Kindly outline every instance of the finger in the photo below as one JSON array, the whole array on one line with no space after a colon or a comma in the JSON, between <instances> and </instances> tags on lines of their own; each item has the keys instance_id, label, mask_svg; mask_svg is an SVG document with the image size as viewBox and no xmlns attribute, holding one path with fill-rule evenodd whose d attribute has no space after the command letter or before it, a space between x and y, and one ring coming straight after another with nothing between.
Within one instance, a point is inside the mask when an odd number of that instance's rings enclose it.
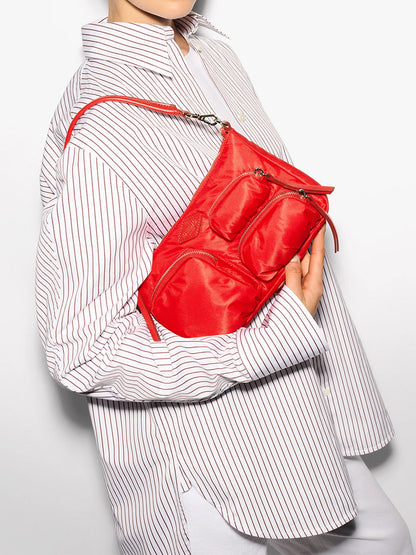
<instances>
[{"instance_id":1,"label":"finger","mask_svg":"<svg viewBox=\"0 0 416 555\"><path fill-rule=\"evenodd\" d=\"M309 268L308 273L311 278L322 278L323 267L325 252L325 246L324 242L325 234L325 225L318 233L312 243L311 254L309 262Z\"/></svg>"},{"instance_id":2,"label":"finger","mask_svg":"<svg viewBox=\"0 0 416 555\"><path fill-rule=\"evenodd\" d=\"M326 230L326 224L325 222L319 231L314 239L314 240L312 240L309 247L309 248L310 253L315 240L318 236L320 237L323 235L324 237ZM319 237L318 240L319 242Z\"/></svg>"},{"instance_id":3,"label":"finger","mask_svg":"<svg viewBox=\"0 0 416 555\"><path fill-rule=\"evenodd\" d=\"M299 298L303 298L302 281L302 273L300 260L297 254L285 267L285 280L286 284Z\"/></svg>"},{"instance_id":4,"label":"finger","mask_svg":"<svg viewBox=\"0 0 416 555\"><path fill-rule=\"evenodd\" d=\"M313 254L313 251L321 250L324 246L325 234L326 228L326 224L324 224L324 225L319 231L314 239L311 244L311 254Z\"/></svg>"},{"instance_id":5,"label":"finger","mask_svg":"<svg viewBox=\"0 0 416 555\"><path fill-rule=\"evenodd\" d=\"M301 267L302 277L305 277L309 271L310 255L307 251L305 254L305 255L301 261Z\"/></svg>"}]
</instances>

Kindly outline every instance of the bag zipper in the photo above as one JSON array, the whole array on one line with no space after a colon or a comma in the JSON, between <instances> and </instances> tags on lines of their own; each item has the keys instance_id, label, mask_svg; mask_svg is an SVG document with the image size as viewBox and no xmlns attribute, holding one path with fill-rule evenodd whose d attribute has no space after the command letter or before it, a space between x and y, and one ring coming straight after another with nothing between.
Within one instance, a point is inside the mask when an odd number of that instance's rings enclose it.
<instances>
[{"instance_id":1,"label":"bag zipper","mask_svg":"<svg viewBox=\"0 0 416 555\"><path fill-rule=\"evenodd\" d=\"M227 193L230 187L238 180L247 175L255 175L259 177L263 177L268 181L272 182L301 195L311 201L320 214L327 220L335 237L336 233L335 227L328 215L308 194L330 194L334 189L334 187L324 187L319 185L319 187L312 187L308 186L301 188L286 183L265 172L262 168L256 168L253 170L247 171L235 177L222 192L211 207L208 216L210 217L216 206ZM273 199L278 197L273 197Z\"/></svg>"},{"instance_id":2,"label":"bag zipper","mask_svg":"<svg viewBox=\"0 0 416 555\"><path fill-rule=\"evenodd\" d=\"M310 186L298 187L294 185L290 185L269 174L265 172L261 168L257 168L258 173L263 176L266 180L270 181L283 187L296 192L303 190L311 194L324 194L324 195L332 193L335 187L326 187L319 185L319 183L317 187Z\"/></svg>"},{"instance_id":3,"label":"bag zipper","mask_svg":"<svg viewBox=\"0 0 416 555\"><path fill-rule=\"evenodd\" d=\"M159 289L163 284L173 267L186 257L193 256L197 255L198 257L203 258L203 257L211 259L217 265L221 259L212 254L205 251L199 250L191 250L184 253L173 262L171 264L165 271L159 279L156 284L153 290L150 301L152 311L155 297ZM235 271L242 276L242 279L250 280L257 289L258 283L255 277L251 275L246 271L244 271L239 268L233 271ZM233 269L233 264L224 261L225 269L227 266L231 269Z\"/></svg>"},{"instance_id":4,"label":"bag zipper","mask_svg":"<svg viewBox=\"0 0 416 555\"><path fill-rule=\"evenodd\" d=\"M235 182L245 176L250 175L263 176L264 172L260 168L256 168L255 170L246 171L232 179L232 180L221 193L217 198L211 207L209 212L207 217L211 218L212 213L216 207L224 197Z\"/></svg>"},{"instance_id":5,"label":"bag zipper","mask_svg":"<svg viewBox=\"0 0 416 555\"><path fill-rule=\"evenodd\" d=\"M268 207L272 203L283 197L292 196L299 196L304 199L308 201L328 223L330 227L333 234L334 240L334 251L338 253L339 247L339 242L338 235L333 222L326 211L319 206L314 199L310 197L304 189L295 189L295 191L288 193L284 193L277 195L270 199L249 225L244 232L240 238L238 247L241 258L240 246L241 248L241 243L248 232L262 214Z\"/></svg>"},{"instance_id":6,"label":"bag zipper","mask_svg":"<svg viewBox=\"0 0 416 555\"><path fill-rule=\"evenodd\" d=\"M183 254L172 263L165 271L159 279L154 288L151 298L151 306L153 307L154 298L159 288L167 275L176 264L179 263L182 259L191 255L199 255L203 257L209 258L216 262L219 260L213 255L204 251L198 250L193 250L187 252Z\"/></svg>"},{"instance_id":7,"label":"bag zipper","mask_svg":"<svg viewBox=\"0 0 416 555\"><path fill-rule=\"evenodd\" d=\"M334 191L334 187L329 187L319 186L319 188L315 187L311 187L297 188L297 187L283 182L271 175L264 172L261 168L257 168L257 171L267 180L289 189L297 193L309 201L325 220L329 225L333 235L334 243L334 251L335 253L339 251L339 238L334 224L328 213L311 197L307 194L329 194Z\"/></svg>"},{"instance_id":8,"label":"bag zipper","mask_svg":"<svg viewBox=\"0 0 416 555\"><path fill-rule=\"evenodd\" d=\"M238 246L238 248L241 258L241 254L240 250L241 244L244 239L245 235L249 232L252 226L253 226L263 213L269 206L271 204L283 197L290 196L296 196L296 193L283 193L275 196L271 198L257 215L248 226L240 238Z\"/></svg>"}]
</instances>

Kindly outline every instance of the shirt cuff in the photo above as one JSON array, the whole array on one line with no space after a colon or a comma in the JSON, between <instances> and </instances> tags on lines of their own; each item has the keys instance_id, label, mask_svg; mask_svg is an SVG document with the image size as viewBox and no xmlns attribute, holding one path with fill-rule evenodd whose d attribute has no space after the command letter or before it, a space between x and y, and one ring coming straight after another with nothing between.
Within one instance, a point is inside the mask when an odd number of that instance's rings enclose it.
<instances>
[{"instance_id":1,"label":"shirt cuff","mask_svg":"<svg viewBox=\"0 0 416 555\"><path fill-rule=\"evenodd\" d=\"M265 322L262 327L254 327L242 328L237 331L237 348L241 359L252 380L259 379L284 369L306 361L323 353L329 349L323 331L303 304L285 284L273 301Z\"/></svg>"}]
</instances>

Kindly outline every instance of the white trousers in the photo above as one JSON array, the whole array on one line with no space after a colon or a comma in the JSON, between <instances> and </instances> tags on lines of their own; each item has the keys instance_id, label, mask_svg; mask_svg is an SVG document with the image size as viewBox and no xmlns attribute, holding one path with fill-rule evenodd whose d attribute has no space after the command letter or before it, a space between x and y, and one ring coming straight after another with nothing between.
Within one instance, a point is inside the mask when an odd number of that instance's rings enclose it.
<instances>
[{"instance_id":1,"label":"white trousers","mask_svg":"<svg viewBox=\"0 0 416 555\"><path fill-rule=\"evenodd\" d=\"M266 540L245 535L235 530L225 521L217 510L200 495L196 489L192 488L183 495L183 505L187 521L192 555L304 555L321 553L327 555L410 555L414 554L407 526L395 507L375 479L360 456L345 457L346 466L350 476L354 495L358 508L357 517L339 528L324 534L305 538L284 540L280 539Z\"/></svg>"}]
</instances>

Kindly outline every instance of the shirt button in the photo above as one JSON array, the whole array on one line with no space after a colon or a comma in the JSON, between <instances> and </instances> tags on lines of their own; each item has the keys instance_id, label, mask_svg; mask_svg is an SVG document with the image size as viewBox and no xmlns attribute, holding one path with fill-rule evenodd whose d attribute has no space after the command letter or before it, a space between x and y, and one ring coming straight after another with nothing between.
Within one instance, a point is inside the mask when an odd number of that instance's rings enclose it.
<instances>
[{"instance_id":1,"label":"shirt button","mask_svg":"<svg viewBox=\"0 0 416 555\"><path fill-rule=\"evenodd\" d=\"M323 395L325 396L329 396L331 392L329 387L327 387L322 390L323 391Z\"/></svg>"},{"instance_id":2,"label":"shirt button","mask_svg":"<svg viewBox=\"0 0 416 555\"><path fill-rule=\"evenodd\" d=\"M194 47L197 52L201 52L202 49L201 48L199 44L195 44Z\"/></svg>"},{"instance_id":3,"label":"shirt button","mask_svg":"<svg viewBox=\"0 0 416 555\"><path fill-rule=\"evenodd\" d=\"M241 122L245 122L246 118L246 115L244 113L240 113L238 117L238 120Z\"/></svg>"},{"instance_id":4,"label":"shirt button","mask_svg":"<svg viewBox=\"0 0 416 555\"><path fill-rule=\"evenodd\" d=\"M198 29L198 25L196 25L194 29L193 29L191 33L194 34L196 33Z\"/></svg>"}]
</instances>

